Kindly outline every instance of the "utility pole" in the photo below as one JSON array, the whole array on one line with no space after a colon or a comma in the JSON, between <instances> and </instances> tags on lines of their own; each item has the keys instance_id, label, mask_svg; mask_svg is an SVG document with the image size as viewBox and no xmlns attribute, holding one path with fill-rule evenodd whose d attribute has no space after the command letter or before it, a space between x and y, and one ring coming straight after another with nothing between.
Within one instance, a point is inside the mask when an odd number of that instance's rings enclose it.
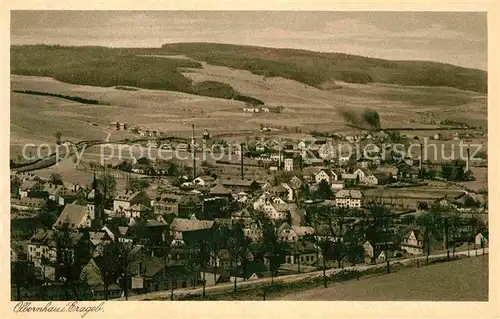
<instances>
[{"instance_id":1,"label":"utility pole","mask_svg":"<svg viewBox=\"0 0 500 319\"><path fill-rule=\"evenodd\" d=\"M196 177L196 157L195 140L194 122L192 125L192 137L191 144L192 148L193 164L193 181Z\"/></svg>"},{"instance_id":2,"label":"utility pole","mask_svg":"<svg viewBox=\"0 0 500 319\"><path fill-rule=\"evenodd\" d=\"M241 179L244 180L244 163L243 156L244 158L243 149L243 145L245 144L241 143L240 146L240 154L241 164L240 162L241 170Z\"/></svg>"}]
</instances>

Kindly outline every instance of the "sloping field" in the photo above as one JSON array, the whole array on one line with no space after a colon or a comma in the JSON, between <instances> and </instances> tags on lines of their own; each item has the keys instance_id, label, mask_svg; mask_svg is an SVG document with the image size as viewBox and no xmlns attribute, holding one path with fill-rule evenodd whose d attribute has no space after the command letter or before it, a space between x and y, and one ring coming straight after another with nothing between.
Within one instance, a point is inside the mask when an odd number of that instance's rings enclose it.
<instances>
[{"instance_id":1,"label":"sloping field","mask_svg":"<svg viewBox=\"0 0 500 319\"><path fill-rule=\"evenodd\" d=\"M286 295L280 300L295 300L362 301L488 301L488 255L478 257L468 258L450 262L436 264L419 268L407 268L394 273L367 278L357 281L353 280L335 284L327 288L317 288L310 290Z\"/></svg>"},{"instance_id":2,"label":"sloping field","mask_svg":"<svg viewBox=\"0 0 500 319\"><path fill-rule=\"evenodd\" d=\"M383 127L393 127L410 126L410 119L418 118L417 112L423 109L431 111L437 116L443 115L450 119L464 119L466 112L460 117L462 105L466 111L474 107L477 111L474 119L484 126L487 119L486 108L486 96L479 93L444 87L424 87L404 86L375 83L365 84L339 83L340 87L334 90L324 90L291 80L278 77L268 77L252 73L248 71L202 63L202 68L188 68L182 73L194 82L211 81L216 81L229 84L241 93L255 97L264 101L268 105L275 106L280 105L285 108L278 122L272 114L256 118L257 122L265 124L300 126L313 126L318 130L331 128L344 129L347 122L339 113L340 109L358 112L366 108L374 109L379 112Z\"/></svg>"},{"instance_id":3,"label":"sloping field","mask_svg":"<svg viewBox=\"0 0 500 319\"><path fill-rule=\"evenodd\" d=\"M203 129L208 129L212 135L241 132L245 136L258 135L261 125L272 126L278 129L280 134L312 131L352 131L348 121L341 115L343 111L360 112L368 107L379 112L382 127L411 126L410 119L419 118L417 112L421 110L431 111L437 116L458 120L468 118L472 112L474 123L486 124L487 119L485 94L444 87L421 87L374 83L363 84L339 82L335 89L325 90L289 79L277 76L271 77L253 72L194 61L193 67L176 62L171 58L161 59L161 49L151 53L156 58L146 57L147 49L140 58L145 60L166 60L180 64L178 75L194 84L206 81L213 81L230 85L236 92L263 100L267 106L284 106L282 113L270 113L250 114L242 112L243 102L171 91L142 89L132 90L122 90L117 88L70 84L61 82L48 77L11 75L11 90L35 91L79 97L99 101L102 105L84 104L53 97L16 93L11 93L11 134L12 154L19 153L20 145L29 141L36 143L53 142L55 132L60 131L64 139L76 140L89 139L104 139L111 132L111 140L140 137L110 129L107 125L113 121L127 122L130 127L139 126L149 129L162 131L172 135L190 136L192 123L196 125L196 134L200 136ZM15 64L27 67L35 62L21 55ZM97 50L95 54L108 54Z\"/></svg>"}]
</instances>

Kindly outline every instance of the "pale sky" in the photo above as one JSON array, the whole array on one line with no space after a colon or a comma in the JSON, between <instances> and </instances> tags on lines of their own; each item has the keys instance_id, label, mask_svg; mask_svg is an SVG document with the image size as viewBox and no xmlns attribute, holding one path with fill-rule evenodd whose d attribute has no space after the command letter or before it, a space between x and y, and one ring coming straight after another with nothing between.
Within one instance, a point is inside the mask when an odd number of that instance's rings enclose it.
<instances>
[{"instance_id":1,"label":"pale sky","mask_svg":"<svg viewBox=\"0 0 500 319\"><path fill-rule=\"evenodd\" d=\"M22 44L96 45L118 47L159 47L163 43L186 42L213 42L299 49L327 52L339 52L395 60L428 60L487 70L487 36L486 13L432 12L332 12L228 11L11 11L11 44Z\"/></svg>"}]
</instances>

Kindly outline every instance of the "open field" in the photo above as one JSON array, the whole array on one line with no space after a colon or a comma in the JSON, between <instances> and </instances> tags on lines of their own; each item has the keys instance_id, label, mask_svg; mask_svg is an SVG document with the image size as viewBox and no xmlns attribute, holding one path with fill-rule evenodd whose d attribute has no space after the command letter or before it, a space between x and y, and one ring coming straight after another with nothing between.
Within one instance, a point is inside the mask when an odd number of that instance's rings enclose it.
<instances>
[{"instance_id":1,"label":"open field","mask_svg":"<svg viewBox=\"0 0 500 319\"><path fill-rule=\"evenodd\" d=\"M212 64L205 62L206 54L200 55L198 60L185 51L185 47L171 46L167 49L153 49L121 50L64 48L50 49L43 46L29 49L18 47L13 48L13 71L11 77L11 90L42 92L98 101L101 105L80 103L55 97L11 92L11 158L18 156L24 143L53 143L55 132L60 131L64 139L75 141L106 138L110 134L110 141L128 138L132 139L140 137L129 132L119 132L108 126L111 121L127 122L130 127L140 126L146 129L158 130L174 136L190 137L192 123L196 126L196 135L200 136L204 129L208 129L212 136L232 135L240 141L246 138L261 135L260 125L275 127L276 131L269 133L270 137L280 137L295 136L312 131L355 133L349 121L342 116L343 112L359 113L368 108L379 112L382 127L419 127L420 123L410 123L410 119L418 119L420 110L431 111L437 118L469 121L470 114L474 113L473 121L485 127L487 120L486 94L446 87L427 87L377 83L379 73L370 81L366 84L341 82L335 89L321 89L322 85L308 85L308 79L296 79L293 74L279 72L271 76L242 67L237 69L216 59ZM80 83L73 78L67 78L64 69L52 70L50 65L36 57L37 49L44 55L60 59L73 66L74 53L91 69L101 65L91 59L109 59L108 54L121 60L131 54L141 63L151 66L159 66L176 76L167 83L158 78L151 79L167 86L149 88L151 83L140 82L144 74L127 64L120 78L128 74L132 81L112 82L92 82L89 77L83 85L64 83L49 77L38 76L43 73L73 83ZM262 100L268 106L284 106L282 113L242 113L244 103L239 101L191 94L201 83L219 83L215 88L225 89ZM408 132L408 135L423 136L432 132ZM201 86L209 96L214 87ZM279 55L288 63L300 63ZM445 142L447 149L458 140L451 143ZM127 91L115 86L127 86ZM17 74L33 74L37 76L16 75ZM407 71L407 65L403 62L402 67ZM264 70L270 65L263 63ZM195 59L187 61L186 56Z\"/></svg>"},{"instance_id":2,"label":"open field","mask_svg":"<svg viewBox=\"0 0 500 319\"><path fill-rule=\"evenodd\" d=\"M488 255L472 258L467 258L456 261L436 264L420 268L406 268L394 273L361 279L357 281L353 280L334 284L327 288L318 288L286 295L279 300L324 300L375 301L401 301L405 300L420 301L488 301Z\"/></svg>"}]
</instances>

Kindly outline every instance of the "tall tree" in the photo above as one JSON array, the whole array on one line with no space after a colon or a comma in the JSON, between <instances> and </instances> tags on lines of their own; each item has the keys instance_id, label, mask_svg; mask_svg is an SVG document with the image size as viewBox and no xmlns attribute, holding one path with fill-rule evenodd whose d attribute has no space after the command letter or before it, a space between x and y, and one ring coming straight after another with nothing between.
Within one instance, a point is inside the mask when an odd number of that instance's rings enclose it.
<instances>
[{"instance_id":1,"label":"tall tree","mask_svg":"<svg viewBox=\"0 0 500 319\"><path fill-rule=\"evenodd\" d=\"M226 242L229 237L229 229L224 226L219 224L215 224L211 231L210 246L211 253L212 257L212 265L214 269L214 284L217 285L217 272L219 259L218 258L219 252L226 247Z\"/></svg>"},{"instance_id":2,"label":"tall tree","mask_svg":"<svg viewBox=\"0 0 500 319\"><path fill-rule=\"evenodd\" d=\"M54 224L59 216L61 212L60 206L54 201L53 201L49 199L45 202L40 211L38 217L43 227L47 229L51 229Z\"/></svg>"},{"instance_id":3,"label":"tall tree","mask_svg":"<svg viewBox=\"0 0 500 319\"><path fill-rule=\"evenodd\" d=\"M96 181L96 186L99 191L100 195L101 194L104 205L105 206L110 206L112 202L116 192L116 181L115 177L111 174L107 172L105 172L99 176Z\"/></svg>"},{"instance_id":4,"label":"tall tree","mask_svg":"<svg viewBox=\"0 0 500 319\"><path fill-rule=\"evenodd\" d=\"M262 241L265 252L269 261L269 266L272 278L272 283L274 283L274 277L278 276L278 272L280 267L284 261L284 255L287 248L287 244L281 241L279 237L278 228L270 222L265 222L263 226L264 227Z\"/></svg>"},{"instance_id":5,"label":"tall tree","mask_svg":"<svg viewBox=\"0 0 500 319\"><path fill-rule=\"evenodd\" d=\"M379 252L377 250L377 243L381 241L384 243L384 251L387 268L387 272L390 273L389 250L389 240L393 235L393 215L386 209L381 200L376 199L368 203L368 213L365 218L367 226L367 230L366 234L369 241L371 241L374 246L374 258L375 262Z\"/></svg>"},{"instance_id":6,"label":"tall tree","mask_svg":"<svg viewBox=\"0 0 500 319\"><path fill-rule=\"evenodd\" d=\"M80 266L77 254L77 241L78 233L72 231L67 223L65 223L54 232L54 239L56 246L56 252L57 260L61 273L61 279L64 283L66 300L78 300L78 293L77 289L80 275Z\"/></svg>"},{"instance_id":7,"label":"tall tree","mask_svg":"<svg viewBox=\"0 0 500 319\"><path fill-rule=\"evenodd\" d=\"M53 173L50 175L49 182L55 185L63 185L64 183L60 174L56 173Z\"/></svg>"},{"instance_id":8,"label":"tall tree","mask_svg":"<svg viewBox=\"0 0 500 319\"><path fill-rule=\"evenodd\" d=\"M432 239L437 239L441 238L443 226L442 225L443 220L441 210L436 206L432 206L431 210L419 216L416 220L417 224L424 228L424 245L426 249L426 263L429 264L429 258L431 246Z\"/></svg>"},{"instance_id":9,"label":"tall tree","mask_svg":"<svg viewBox=\"0 0 500 319\"><path fill-rule=\"evenodd\" d=\"M248 251L249 243L247 238L245 238L241 224L235 224L230 232L230 236L228 240L228 249L230 256L233 269L237 270L240 266L243 272L243 277L246 281L246 274L247 258L246 258ZM234 292L237 292L237 278L238 272L236 272L234 278Z\"/></svg>"},{"instance_id":10,"label":"tall tree","mask_svg":"<svg viewBox=\"0 0 500 319\"><path fill-rule=\"evenodd\" d=\"M16 198L20 197L19 196L19 191L21 184L21 180L16 176L15 176L11 179L10 184L10 189L11 197Z\"/></svg>"}]
</instances>

